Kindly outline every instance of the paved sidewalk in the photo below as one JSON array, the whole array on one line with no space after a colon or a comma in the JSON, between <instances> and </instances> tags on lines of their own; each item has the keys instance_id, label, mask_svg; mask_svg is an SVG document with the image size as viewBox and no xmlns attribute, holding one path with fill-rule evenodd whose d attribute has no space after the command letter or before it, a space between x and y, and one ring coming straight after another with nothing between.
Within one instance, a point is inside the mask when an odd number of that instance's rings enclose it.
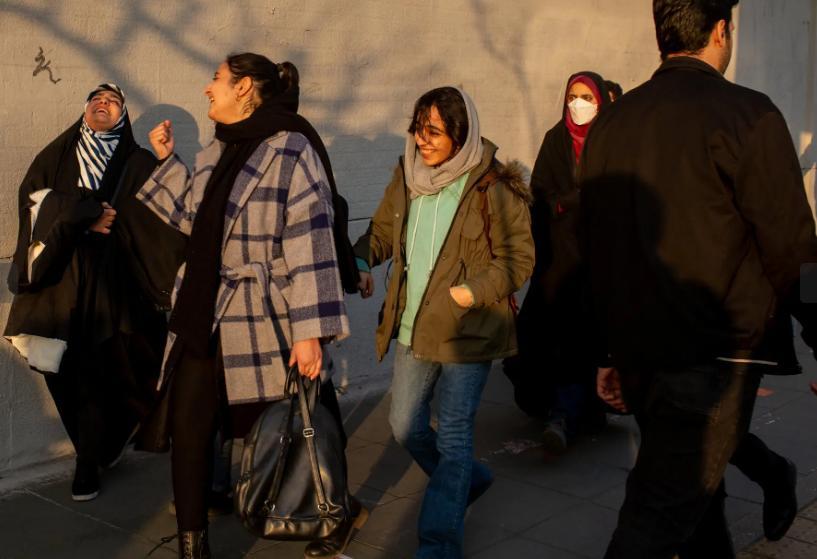
<instances>
[{"instance_id":1,"label":"paved sidewalk","mask_svg":"<svg viewBox=\"0 0 817 559\"><path fill-rule=\"evenodd\" d=\"M581 440L560 459L547 458L538 442L542 425L519 412L512 402L512 389L497 365L487 386L477 418L476 447L477 456L494 470L497 482L473 507L466 524L466 556L470 558L573 559L601 557L614 527L624 492L624 483L639 443L632 418L611 416L608 428L596 438ZM171 497L169 456L130 452L116 469L104 475L101 496L89 503L73 503L70 498L70 460L48 466L52 474L47 480L31 482L31 471L0 479L0 559L59 558L156 559L176 557L175 542L163 543L162 539L175 534L175 518L166 511ZM390 362L374 362L370 334L354 336L333 354L339 372L340 400L350 441L348 452L352 489L373 513L346 553L353 559L396 559L412 557L416 544L416 518L426 478L391 438L387 417ZM795 377L767 377L758 400L752 429L774 449L795 461L799 470L798 495L804 509L786 539L774 544L761 541L761 491L731 467L727 474L727 510L734 540L744 559L817 557L817 505L805 507L817 499L817 400L808 390L808 380L817 378L817 365L803 346L797 346L807 374ZM303 558L303 543L283 543L253 539L233 517L220 517L211 522L211 541L216 559L245 558ZM378 302L376 297L366 301L351 298L348 302L353 332L373 332ZM239 464L241 446L236 445L234 463Z\"/></svg>"},{"instance_id":2,"label":"paved sidewalk","mask_svg":"<svg viewBox=\"0 0 817 559\"><path fill-rule=\"evenodd\" d=\"M797 559L814 559L817 555L817 503L814 503L801 511L785 538L779 542L774 543L763 541L756 543L739 555L739 559L770 559L774 558Z\"/></svg>"},{"instance_id":3,"label":"paved sidewalk","mask_svg":"<svg viewBox=\"0 0 817 559\"><path fill-rule=\"evenodd\" d=\"M525 417L513 406L510 387L497 368L488 386L477 420L477 455L495 471L497 480L493 488L475 505L466 525L466 554L473 558L505 557L571 559L600 557L612 530L623 494L623 485L637 446L637 435L630 418L612 417L608 429L596 438L581 441L559 460L547 459L536 441L541 425ZM171 495L168 457L131 452L119 467L105 476L103 492L95 502L72 503L68 478L16 489L0 498L0 556L4 559L39 558L134 558L175 556L175 542L162 544L162 538L175 534L174 518L166 511ZM346 553L353 559L396 558L411 557L415 546L415 522L425 478L390 438L387 416L388 396L380 388L356 398L341 396L351 440L349 448L350 478L354 491L374 511L369 521ZM769 378L763 385L770 392L759 400L753 428L771 446L796 460L800 472L798 491L802 504L817 499L817 438L812 430L817 418L817 399L806 392L806 377L789 378ZM215 518L210 528L215 557L222 559L242 557L287 559L302 557L303 544L257 540L245 532L233 517ZM761 538L761 492L732 469L728 472L728 512L736 544L742 548ZM805 509L787 538L776 544L761 542L741 554L745 559L817 557L817 504Z\"/></svg>"}]
</instances>

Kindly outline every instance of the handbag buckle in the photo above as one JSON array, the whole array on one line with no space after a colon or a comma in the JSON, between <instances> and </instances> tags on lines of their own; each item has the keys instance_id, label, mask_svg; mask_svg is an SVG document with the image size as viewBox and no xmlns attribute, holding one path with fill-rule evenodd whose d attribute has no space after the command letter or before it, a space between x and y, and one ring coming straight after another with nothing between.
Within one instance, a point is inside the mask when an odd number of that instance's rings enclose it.
<instances>
[{"instance_id":1,"label":"handbag buckle","mask_svg":"<svg viewBox=\"0 0 817 559\"><path fill-rule=\"evenodd\" d=\"M314 437L315 432L314 428L306 428L303 430L303 434L305 438L309 438Z\"/></svg>"}]
</instances>

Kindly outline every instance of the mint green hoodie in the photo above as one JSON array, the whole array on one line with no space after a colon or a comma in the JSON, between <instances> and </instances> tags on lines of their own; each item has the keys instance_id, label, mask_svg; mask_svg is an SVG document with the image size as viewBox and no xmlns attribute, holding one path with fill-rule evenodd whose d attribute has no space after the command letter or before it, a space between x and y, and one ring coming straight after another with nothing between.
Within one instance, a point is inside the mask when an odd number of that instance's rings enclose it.
<instances>
[{"instance_id":1,"label":"mint green hoodie","mask_svg":"<svg viewBox=\"0 0 817 559\"><path fill-rule=\"evenodd\" d=\"M411 346L413 324L434 265L456 214L464 187L470 174L466 173L434 195L419 196L411 201L407 226L406 252L407 260L407 295L406 306L401 319L397 341L406 346Z\"/></svg>"}]
</instances>

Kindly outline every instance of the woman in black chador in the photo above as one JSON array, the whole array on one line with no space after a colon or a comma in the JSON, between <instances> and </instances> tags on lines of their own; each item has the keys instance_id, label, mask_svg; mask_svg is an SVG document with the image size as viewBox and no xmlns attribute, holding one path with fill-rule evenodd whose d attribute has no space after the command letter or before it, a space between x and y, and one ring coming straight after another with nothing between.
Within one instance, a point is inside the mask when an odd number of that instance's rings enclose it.
<instances>
[{"instance_id":1,"label":"woman in black chador","mask_svg":"<svg viewBox=\"0 0 817 559\"><path fill-rule=\"evenodd\" d=\"M582 151L588 134L598 114L606 109L610 101L604 80L597 73L584 71L571 75L566 86L561 119L546 133L530 177L534 203L531 211L532 229L536 251L536 263L529 289L518 317L519 357L506 362L506 372L515 385L517 403L527 413L548 419L543 435L544 448L554 455L564 452L573 435L582 432L595 432L604 426L606 419L601 402L595 395L595 364L591 334L594 330L584 304L584 282L577 229L580 194L578 182Z\"/></svg>"},{"instance_id":2,"label":"woman in black chador","mask_svg":"<svg viewBox=\"0 0 817 559\"><path fill-rule=\"evenodd\" d=\"M18 241L8 281L15 296L4 335L36 371L42 372L77 455L72 497L79 502L95 498L99 490L99 469L116 463L142 417L146 414L153 391L166 335L165 315L160 308L164 295L155 280L181 251L180 240L132 196L155 167L155 158L135 143L121 88L113 84L101 84L88 95L83 116L36 156L20 186ZM159 254L144 249L149 243L170 245Z\"/></svg>"}]
</instances>

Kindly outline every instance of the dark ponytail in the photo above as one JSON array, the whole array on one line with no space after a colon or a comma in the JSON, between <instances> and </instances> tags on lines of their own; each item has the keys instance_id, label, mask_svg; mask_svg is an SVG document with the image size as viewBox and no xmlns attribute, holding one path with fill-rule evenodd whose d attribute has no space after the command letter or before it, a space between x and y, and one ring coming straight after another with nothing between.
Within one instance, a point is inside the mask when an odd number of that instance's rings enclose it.
<instances>
[{"instance_id":1,"label":"dark ponytail","mask_svg":"<svg viewBox=\"0 0 817 559\"><path fill-rule=\"evenodd\" d=\"M259 94L261 105L299 86L299 74L295 65L288 61L278 64L274 63L264 56L253 53L230 54L225 60L233 77L233 82L249 76Z\"/></svg>"},{"instance_id":2,"label":"dark ponytail","mask_svg":"<svg viewBox=\"0 0 817 559\"><path fill-rule=\"evenodd\" d=\"M296 66L292 63L287 61L277 64L280 78L284 85L283 91L287 91L295 87L299 87L299 73Z\"/></svg>"}]
</instances>

